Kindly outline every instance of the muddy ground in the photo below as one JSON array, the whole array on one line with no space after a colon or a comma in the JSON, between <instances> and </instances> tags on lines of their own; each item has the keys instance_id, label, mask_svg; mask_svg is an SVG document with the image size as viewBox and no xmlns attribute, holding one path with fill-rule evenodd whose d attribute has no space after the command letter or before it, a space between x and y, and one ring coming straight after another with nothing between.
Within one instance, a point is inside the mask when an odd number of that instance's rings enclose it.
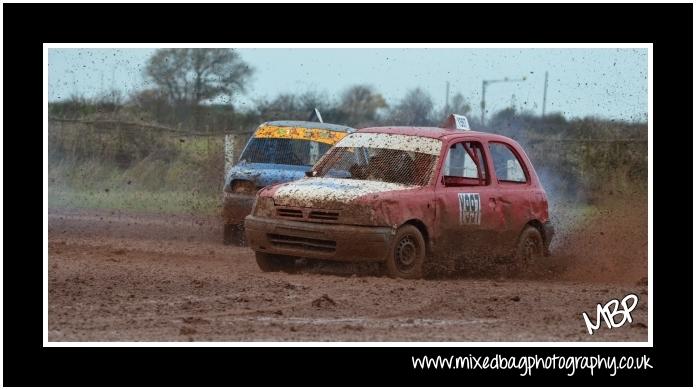
<instances>
[{"instance_id":1,"label":"muddy ground","mask_svg":"<svg viewBox=\"0 0 696 390\"><path fill-rule=\"evenodd\" d=\"M215 218L98 211L50 210L49 215L49 341L647 341L648 313L646 219L639 213L633 220L615 216L603 218L589 228L562 231L555 249L556 255L531 275L519 276L493 272L489 274L463 274L431 280L396 280L376 275L372 267L325 263L294 273L262 273L257 267L251 249L222 246L220 222ZM596 305L631 293L638 295L640 302L632 313L633 323L609 330L605 325L590 337L580 313L587 311L594 320Z\"/></svg>"}]
</instances>

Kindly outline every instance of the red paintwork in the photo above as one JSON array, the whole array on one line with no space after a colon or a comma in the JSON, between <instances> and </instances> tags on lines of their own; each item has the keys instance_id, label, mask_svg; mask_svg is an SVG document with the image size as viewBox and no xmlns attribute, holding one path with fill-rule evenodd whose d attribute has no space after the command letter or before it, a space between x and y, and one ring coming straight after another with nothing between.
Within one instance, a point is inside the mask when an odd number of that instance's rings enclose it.
<instances>
[{"instance_id":1,"label":"red paintwork","mask_svg":"<svg viewBox=\"0 0 696 390\"><path fill-rule=\"evenodd\" d=\"M384 221L398 226L410 220L420 221L427 231L429 241L435 248L444 242L450 247L452 243L461 243L463 248L449 248L471 250L478 249L488 252L494 247L508 250L514 245L518 236L528 223L535 221L542 225L549 220L547 197L530 160L522 148L516 141L504 136L488 133L428 127L379 127L362 129L358 132L401 134L437 138L443 141L443 146L433 179L429 186L414 190L379 194L384 211ZM483 146L491 182L487 185L479 186L444 187L441 172L449 146L463 141L479 141ZM489 142L500 142L512 147L529 179L525 184L498 182L488 146ZM459 192L480 193L481 225L459 225L459 201L458 196ZM368 196L361 201L368 203L377 203ZM461 239L465 237L477 239Z\"/></svg>"},{"instance_id":2,"label":"red paintwork","mask_svg":"<svg viewBox=\"0 0 696 390\"><path fill-rule=\"evenodd\" d=\"M509 138L493 134L468 130L468 131L457 130L435 127L418 127L396 126L390 126L386 127L376 127L364 128L357 131L359 133L377 133L396 134L418 136L441 139L464 134L475 135L484 135L504 138L509 140Z\"/></svg>"},{"instance_id":3,"label":"red paintwork","mask_svg":"<svg viewBox=\"0 0 696 390\"><path fill-rule=\"evenodd\" d=\"M430 249L491 253L491 249L500 249L506 253L513 249L522 230L530 223L541 227L549 220L547 196L527 155L518 143L507 137L489 133L428 127L375 127L360 129L359 133L383 133L419 136L440 139L443 143L438 163L430 183L426 186L415 189L368 194L357 199L355 203L371 207L375 212L375 217L370 220L350 221L351 226L388 226L396 228L406 223L412 223L424 230ZM489 176L488 184L479 186L471 185L445 187L441 173L449 146L464 141L476 141L483 145L484 158ZM520 184L498 181L488 145L493 141L509 145L522 165L528 182ZM460 206L459 193L478 193L480 198L480 224L460 224ZM267 187L258 196L273 196L277 187Z\"/></svg>"}]
</instances>

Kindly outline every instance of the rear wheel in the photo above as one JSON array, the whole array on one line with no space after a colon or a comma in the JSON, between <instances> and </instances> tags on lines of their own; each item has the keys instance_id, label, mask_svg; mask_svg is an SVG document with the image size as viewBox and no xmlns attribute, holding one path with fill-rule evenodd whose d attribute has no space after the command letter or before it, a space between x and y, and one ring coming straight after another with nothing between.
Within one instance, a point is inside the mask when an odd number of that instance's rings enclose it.
<instances>
[{"instance_id":1,"label":"rear wheel","mask_svg":"<svg viewBox=\"0 0 696 390\"><path fill-rule=\"evenodd\" d=\"M386 262L385 267L388 275L395 278L414 279L422 278L424 274L424 266L426 254L426 245L422 235L418 229L412 225L405 225L397 230L392 247Z\"/></svg>"},{"instance_id":2,"label":"rear wheel","mask_svg":"<svg viewBox=\"0 0 696 390\"><path fill-rule=\"evenodd\" d=\"M543 239L539 230L531 226L527 226L523 231L518 242L514 260L517 267L521 270L526 270L535 263L538 259L542 257L544 253Z\"/></svg>"},{"instance_id":3,"label":"rear wheel","mask_svg":"<svg viewBox=\"0 0 696 390\"><path fill-rule=\"evenodd\" d=\"M255 252L256 261L260 269L264 272L277 272L282 271L289 272L295 269L295 258L290 256L278 255L260 252Z\"/></svg>"}]
</instances>

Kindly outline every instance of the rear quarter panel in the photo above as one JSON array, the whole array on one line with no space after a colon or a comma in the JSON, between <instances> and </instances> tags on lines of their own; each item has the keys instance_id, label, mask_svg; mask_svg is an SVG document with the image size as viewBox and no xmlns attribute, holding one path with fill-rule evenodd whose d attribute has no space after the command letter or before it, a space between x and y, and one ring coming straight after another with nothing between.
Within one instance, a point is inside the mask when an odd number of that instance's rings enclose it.
<instances>
[{"instance_id":1,"label":"rear quarter panel","mask_svg":"<svg viewBox=\"0 0 696 390\"><path fill-rule=\"evenodd\" d=\"M490 143L500 143L509 145L520 162L527 178L527 183L513 183L501 181L495 176L495 169L492 169L493 183L497 200L496 211L501 214L504 225L501 232L501 245L511 248L515 245L520 234L527 224L533 221L538 221L542 224L548 220L548 209L546 195L540 183L531 161L521 146L511 139L490 139L487 143L489 147L488 162L492 168L494 163L490 151Z\"/></svg>"}]
</instances>

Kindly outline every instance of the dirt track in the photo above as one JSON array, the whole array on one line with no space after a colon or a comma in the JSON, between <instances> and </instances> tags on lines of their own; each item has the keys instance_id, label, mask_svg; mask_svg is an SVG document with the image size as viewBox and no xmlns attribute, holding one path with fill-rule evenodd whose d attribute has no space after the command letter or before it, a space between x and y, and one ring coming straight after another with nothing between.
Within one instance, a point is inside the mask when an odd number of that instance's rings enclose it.
<instances>
[{"instance_id":1,"label":"dirt track","mask_svg":"<svg viewBox=\"0 0 696 390\"><path fill-rule=\"evenodd\" d=\"M322 264L295 274L261 272L256 266L252 250L222 245L220 223L214 218L57 210L49 210L49 341L499 341L647 341L647 284L640 280L646 271L646 249L640 247L626 258L640 265L585 262L579 267L550 267L555 271L528 279L516 278L463 276L446 279L407 281L374 276L369 268L342 264ZM632 314L633 322L612 330L604 326L590 337L580 314L585 310L594 320L596 304L622 298L629 293L637 294L640 300ZM585 251L575 250L588 256L602 248L602 243L615 247L621 236L606 237L614 232L610 229L584 244L575 240L575 245L592 246ZM566 256L562 261L578 261L576 257ZM617 258L608 249L604 257Z\"/></svg>"}]
</instances>

